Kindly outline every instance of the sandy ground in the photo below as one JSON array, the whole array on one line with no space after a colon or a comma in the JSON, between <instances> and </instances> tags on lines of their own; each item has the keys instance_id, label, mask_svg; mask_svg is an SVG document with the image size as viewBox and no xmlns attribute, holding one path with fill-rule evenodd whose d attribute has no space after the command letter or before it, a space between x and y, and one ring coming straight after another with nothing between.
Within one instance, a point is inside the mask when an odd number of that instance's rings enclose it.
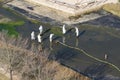
<instances>
[{"instance_id":1,"label":"sandy ground","mask_svg":"<svg viewBox=\"0 0 120 80\"><path fill-rule=\"evenodd\" d=\"M75 2L73 1L79 1L77 0L72 1L74 0L72 0L64 1L66 0L61 1L63 0L25 0L31 2L31 3L35 3L46 6L50 7L54 9L60 10L64 12L69 13L72 15L76 15L77 14L78 15L85 12L90 10L91 9L95 9L93 8L99 7L107 3L115 3L119 1L117 0L95 0L97 1L93 0L92 2L89 0L90 1L86 0L86 3L85 0L80 2Z\"/></svg>"},{"instance_id":2,"label":"sandy ground","mask_svg":"<svg viewBox=\"0 0 120 80\"><path fill-rule=\"evenodd\" d=\"M66 19L67 16L68 18L69 14L66 14L60 11L57 12L57 11L48 7L36 4L31 3L24 1L20 1L14 0L16 1L13 1L7 4L10 5L23 9L27 11L31 14L37 14L48 17L53 18L51 19L61 20L61 21ZM29 8L27 7L31 7L34 9L32 10Z\"/></svg>"},{"instance_id":3,"label":"sandy ground","mask_svg":"<svg viewBox=\"0 0 120 80\"><path fill-rule=\"evenodd\" d=\"M23 9L28 12L28 13L38 17L40 16L37 16L39 15L47 17L48 17L54 20L59 21L66 24L71 25L72 24L76 24L84 22L91 20L93 20L100 17L105 16L105 14L103 15L98 14L94 13L95 14L89 14L81 17L81 18L75 20L71 20L67 18L71 15L70 14L62 12L63 11L57 11L54 9L44 6L36 4L31 3L24 1L20 1L14 0L16 1L13 1L7 4L9 5L13 5L11 6L17 7L21 9ZM30 9L31 7L33 9ZM36 15L34 14L39 14L37 15ZM28 8L29 6L30 8Z\"/></svg>"}]
</instances>

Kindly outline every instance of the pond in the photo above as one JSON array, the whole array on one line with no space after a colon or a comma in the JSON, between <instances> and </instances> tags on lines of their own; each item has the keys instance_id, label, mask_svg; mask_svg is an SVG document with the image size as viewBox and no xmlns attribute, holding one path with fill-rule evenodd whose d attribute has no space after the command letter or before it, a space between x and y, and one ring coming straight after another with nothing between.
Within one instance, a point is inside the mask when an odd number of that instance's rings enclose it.
<instances>
[{"instance_id":1,"label":"pond","mask_svg":"<svg viewBox=\"0 0 120 80\"><path fill-rule=\"evenodd\" d=\"M40 25L43 25L44 34L42 36L43 41L42 44L43 48L48 48L51 50L51 54L50 58L54 59L61 63L62 64L79 72L83 74L96 79L97 80L103 80L101 79L108 77L109 75L111 80L111 78L115 78L113 80L117 79L119 80L120 78L116 78L119 77L120 77L120 72L110 65L104 63L96 60L88 56L81 51L74 49L58 43L52 43L52 47L49 41L49 34L53 32L55 34L54 39L54 41L59 40L57 41L63 42L63 43L72 47L81 49L85 51L88 54L95 57L95 58L99 58L99 59L104 61L109 62L115 65L119 68L120 68L120 57L119 59L120 53L120 30L118 26L116 27L108 27L109 25L109 23L102 26L97 24L93 25L94 21L95 23L94 19L91 23L89 22L82 24L77 25L77 26L79 29L80 35L78 39L77 37L76 39L74 26L72 27L66 26L67 32L68 30L67 34L63 35L61 34L62 28L56 26L59 26L57 25L52 26L46 23L41 23L37 24L33 23L30 21L14 14L4 9L0 9L0 13L5 15L11 18L16 19L23 19L25 22L26 23L22 26L16 27L16 30L24 37L30 38L30 33L33 31L35 31L36 36L39 32L38 28L39 28ZM112 15L108 17L110 18L111 16L114 20L115 19L112 24L113 24L115 20L120 21L120 19L119 18L115 18ZM105 55L106 53L108 56L108 58L106 60L104 59ZM117 25L120 25L120 23L118 22ZM102 19L104 20L104 16ZM52 29L55 28L54 30ZM37 44L39 44L38 42Z\"/></svg>"}]
</instances>

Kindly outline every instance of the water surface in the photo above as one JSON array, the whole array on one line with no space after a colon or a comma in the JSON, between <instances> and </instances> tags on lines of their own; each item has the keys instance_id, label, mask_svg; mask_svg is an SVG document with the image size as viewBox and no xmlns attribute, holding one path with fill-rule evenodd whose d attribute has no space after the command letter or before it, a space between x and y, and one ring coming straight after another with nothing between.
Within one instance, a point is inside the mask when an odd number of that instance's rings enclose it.
<instances>
[{"instance_id":1,"label":"water surface","mask_svg":"<svg viewBox=\"0 0 120 80\"><path fill-rule=\"evenodd\" d=\"M91 21L83 24L87 24L90 22L90 24L86 26L81 25L77 25L79 29L80 33L80 37L78 38L75 37L75 30L73 29L65 35L55 35L53 39L58 40L70 46L79 48L84 50L89 54L93 56L102 60L104 60L114 64L118 67L120 68L120 57L119 59L120 53L120 30L118 26L119 24L120 26L119 20L120 22L119 18L113 18L113 20L111 24L116 24L115 27L109 27L110 25L104 21L105 25L103 25L100 23L102 26L96 24L95 23L96 20ZM53 43L51 48L49 40L49 35L51 32L47 29L51 29L53 26L47 24L41 23L42 24L44 28L44 32L45 32L42 37L43 41L42 43L43 47L43 48L47 48L51 49L52 48L51 52L51 56L62 64L79 72L90 77L96 78L98 80L102 79L103 77L111 75L120 77L120 72L117 71L117 70L110 66L106 64L104 64L93 59L74 49L69 48L62 45ZM40 24L35 24L28 20L24 19L25 23L23 26L20 26L15 29L24 37L30 38L30 33L33 31L35 31L36 36L39 32L38 27L39 29ZM21 17L19 16L15 16L14 14L3 9L0 9L0 13L5 15L15 20L17 19L21 19ZM104 55L106 54L108 55L108 59L106 60L104 59ZM67 30L71 29L69 28L71 27L67 27ZM97 20L98 23L102 20ZM106 17L101 18L104 19L106 19ZM108 18L111 17L113 16L108 16ZM91 25L95 24L94 26ZM117 24L116 22L117 19ZM104 26L109 26L107 27ZM48 30L47 32L45 31ZM109 22L108 20L107 22ZM58 26L57 24L56 26ZM115 80L114 78L113 80Z\"/></svg>"}]
</instances>

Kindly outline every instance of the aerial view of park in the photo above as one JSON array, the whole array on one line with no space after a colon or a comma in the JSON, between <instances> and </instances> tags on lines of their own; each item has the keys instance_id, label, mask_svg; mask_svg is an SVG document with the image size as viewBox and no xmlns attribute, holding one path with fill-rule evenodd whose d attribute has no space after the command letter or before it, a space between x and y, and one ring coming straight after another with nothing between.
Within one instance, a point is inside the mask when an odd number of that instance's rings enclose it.
<instances>
[{"instance_id":1,"label":"aerial view of park","mask_svg":"<svg viewBox=\"0 0 120 80\"><path fill-rule=\"evenodd\" d=\"M120 0L0 0L0 80L120 80Z\"/></svg>"}]
</instances>

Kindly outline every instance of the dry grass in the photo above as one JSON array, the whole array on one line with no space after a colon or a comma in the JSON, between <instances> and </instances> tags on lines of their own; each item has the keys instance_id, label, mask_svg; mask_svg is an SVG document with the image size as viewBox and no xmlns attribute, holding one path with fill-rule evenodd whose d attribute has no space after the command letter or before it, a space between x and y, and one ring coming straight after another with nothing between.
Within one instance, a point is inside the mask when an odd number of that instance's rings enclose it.
<instances>
[{"instance_id":1,"label":"dry grass","mask_svg":"<svg viewBox=\"0 0 120 80\"><path fill-rule=\"evenodd\" d=\"M107 4L103 6L103 9L111 13L120 17L120 3L115 3L117 4L110 3L112 4Z\"/></svg>"},{"instance_id":2,"label":"dry grass","mask_svg":"<svg viewBox=\"0 0 120 80\"><path fill-rule=\"evenodd\" d=\"M0 73L0 80L9 80L9 78L4 75Z\"/></svg>"},{"instance_id":3,"label":"dry grass","mask_svg":"<svg viewBox=\"0 0 120 80\"><path fill-rule=\"evenodd\" d=\"M73 70L61 65L60 64L57 68L57 71L54 77L55 80L64 80L62 79L69 80L91 80L87 78L89 77L86 77L74 71Z\"/></svg>"},{"instance_id":4,"label":"dry grass","mask_svg":"<svg viewBox=\"0 0 120 80\"><path fill-rule=\"evenodd\" d=\"M0 2L1 2L5 0L0 0Z\"/></svg>"},{"instance_id":5,"label":"dry grass","mask_svg":"<svg viewBox=\"0 0 120 80\"><path fill-rule=\"evenodd\" d=\"M18 77L21 77L21 80L39 80L37 79L42 80L91 80L85 76L82 75L76 72L71 69L64 66L63 66L57 62L52 60L49 60L48 58L50 54L48 50L45 49L41 51L40 47L35 47L37 46L33 45L32 46L28 51L25 46L26 42L21 44L21 42L25 42L22 39L18 40L17 39L17 43L13 41L16 41L16 40L13 39L13 38L8 40L6 45L5 41L7 40L3 39L5 37L1 35L3 34L0 34L1 39L0 40L0 48L4 50L4 48L8 49L9 50L11 49L13 53L12 52L12 57L14 54L18 54L17 55L13 57L15 57L15 61L19 60L18 59L21 61L17 61L21 63L21 65L19 67L15 64L14 65L15 70L14 71L15 73L19 72L17 73L21 76ZM23 55L21 56L19 56L19 53ZM1 55L0 53L0 56L3 55L3 53ZM4 53L5 54L6 54L8 53ZM19 41L19 45L18 43ZM18 62L17 64L19 64ZM17 68L15 67L17 66Z\"/></svg>"},{"instance_id":6,"label":"dry grass","mask_svg":"<svg viewBox=\"0 0 120 80\"><path fill-rule=\"evenodd\" d=\"M52 61L48 62L44 68L46 68L42 70L44 70L47 69L49 73L49 70L51 70L55 72L53 76L53 80L91 80L89 78L84 76L80 74L75 71L73 71L73 70L59 64L59 63L55 61Z\"/></svg>"}]
</instances>

